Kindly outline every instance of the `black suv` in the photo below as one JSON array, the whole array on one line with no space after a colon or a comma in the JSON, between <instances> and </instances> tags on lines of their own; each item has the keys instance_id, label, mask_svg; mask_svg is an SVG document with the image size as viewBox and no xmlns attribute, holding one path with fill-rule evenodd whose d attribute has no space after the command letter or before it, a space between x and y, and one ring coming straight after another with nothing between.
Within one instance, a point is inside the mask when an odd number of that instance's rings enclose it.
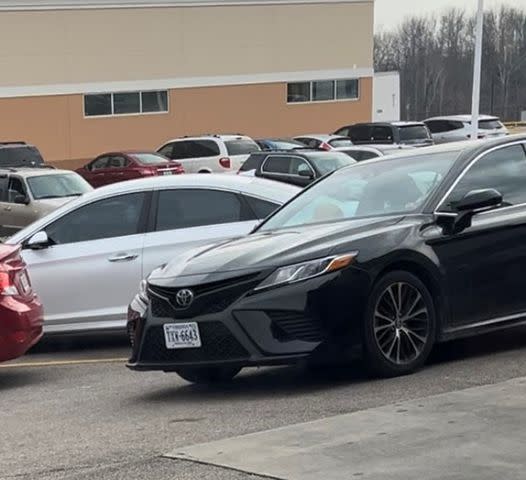
<instances>
[{"instance_id":1,"label":"black suv","mask_svg":"<svg viewBox=\"0 0 526 480\"><path fill-rule=\"evenodd\" d=\"M337 130L334 134L350 137L354 145L365 144L385 144L408 145L416 147L433 145L433 141L430 133L426 125L421 122L399 122L385 123L374 122L370 123L363 123L346 126Z\"/></svg>"},{"instance_id":2,"label":"black suv","mask_svg":"<svg viewBox=\"0 0 526 480\"><path fill-rule=\"evenodd\" d=\"M17 167L31 167L33 168L45 166L43 158L39 151L35 146L27 144L24 142L4 142L0 141L0 168Z\"/></svg>"},{"instance_id":3,"label":"black suv","mask_svg":"<svg viewBox=\"0 0 526 480\"><path fill-rule=\"evenodd\" d=\"M343 167L357 162L345 153L334 151L319 151L306 149L304 150L288 150L268 152L259 152L251 154L250 156L242 166L238 173L252 174L259 177L275 180L303 187L326 174Z\"/></svg>"}]
</instances>

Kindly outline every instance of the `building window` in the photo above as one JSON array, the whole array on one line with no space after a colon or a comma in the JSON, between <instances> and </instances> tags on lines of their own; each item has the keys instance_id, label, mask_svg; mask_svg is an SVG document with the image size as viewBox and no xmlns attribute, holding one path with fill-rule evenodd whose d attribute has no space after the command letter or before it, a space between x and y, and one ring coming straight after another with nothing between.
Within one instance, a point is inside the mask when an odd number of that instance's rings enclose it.
<instances>
[{"instance_id":1,"label":"building window","mask_svg":"<svg viewBox=\"0 0 526 480\"><path fill-rule=\"evenodd\" d=\"M168 112L168 93L165 89L161 91L145 91L125 92L94 94L88 94L84 95L84 111L86 117L102 116L139 114L150 113L164 113Z\"/></svg>"},{"instance_id":2,"label":"building window","mask_svg":"<svg viewBox=\"0 0 526 480\"><path fill-rule=\"evenodd\" d=\"M317 102L336 101L355 100L359 98L359 79L343 79L341 80L321 80L306 82L287 83L287 103L293 103Z\"/></svg>"}]
</instances>

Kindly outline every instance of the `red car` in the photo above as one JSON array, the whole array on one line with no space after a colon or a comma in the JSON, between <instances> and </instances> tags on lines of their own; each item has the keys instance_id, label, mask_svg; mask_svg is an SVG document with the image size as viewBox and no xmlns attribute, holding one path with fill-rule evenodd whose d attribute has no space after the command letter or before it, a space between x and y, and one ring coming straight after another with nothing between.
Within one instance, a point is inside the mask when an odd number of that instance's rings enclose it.
<instances>
[{"instance_id":1,"label":"red car","mask_svg":"<svg viewBox=\"0 0 526 480\"><path fill-rule=\"evenodd\" d=\"M76 170L83 178L95 188L122 181L159 175L165 175L180 174L184 173L184 169L181 163L176 161L171 160L156 152L140 151L134 152L118 152L104 153L86 165Z\"/></svg>"},{"instance_id":2,"label":"red car","mask_svg":"<svg viewBox=\"0 0 526 480\"><path fill-rule=\"evenodd\" d=\"M40 340L43 334L43 308L37 297L33 292L27 272L25 263L20 255L20 246L0 245L0 361L11 360L22 355Z\"/></svg>"}]
</instances>

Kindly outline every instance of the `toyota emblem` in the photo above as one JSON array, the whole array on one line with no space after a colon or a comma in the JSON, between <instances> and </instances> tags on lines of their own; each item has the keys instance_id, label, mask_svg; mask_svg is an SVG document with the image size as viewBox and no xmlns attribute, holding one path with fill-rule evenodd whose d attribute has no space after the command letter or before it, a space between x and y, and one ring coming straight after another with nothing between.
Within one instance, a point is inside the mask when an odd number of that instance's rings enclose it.
<instances>
[{"instance_id":1,"label":"toyota emblem","mask_svg":"<svg viewBox=\"0 0 526 480\"><path fill-rule=\"evenodd\" d=\"M175 299L178 306L182 308L186 308L190 306L193 301L194 297L194 293L191 290L187 289L182 289L177 292Z\"/></svg>"}]
</instances>

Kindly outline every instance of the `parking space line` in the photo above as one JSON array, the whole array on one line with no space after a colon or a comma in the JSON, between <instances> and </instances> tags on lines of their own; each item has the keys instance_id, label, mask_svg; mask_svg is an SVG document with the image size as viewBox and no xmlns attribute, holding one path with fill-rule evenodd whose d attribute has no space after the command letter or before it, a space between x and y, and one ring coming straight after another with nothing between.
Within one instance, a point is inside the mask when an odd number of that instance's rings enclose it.
<instances>
[{"instance_id":1,"label":"parking space line","mask_svg":"<svg viewBox=\"0 0 526 480\"><path fill-rule=\"evenodd\" d=\"M106 358L102 359L86 359L72 360L54 361L32 362L24 362L2 365L0 365L0 369L25 368L41 367L62 366L80 365L87 364L117 363L123 363L127 361L127 358Z\"/></svg>"}]
</instances>

